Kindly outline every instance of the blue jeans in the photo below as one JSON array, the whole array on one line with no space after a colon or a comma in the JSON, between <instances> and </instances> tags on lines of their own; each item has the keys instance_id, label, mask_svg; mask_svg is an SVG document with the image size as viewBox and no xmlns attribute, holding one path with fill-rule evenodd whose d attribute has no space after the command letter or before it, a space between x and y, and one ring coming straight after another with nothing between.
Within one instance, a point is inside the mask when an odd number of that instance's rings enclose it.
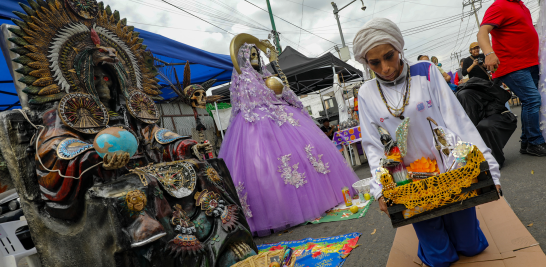
<instances>
[{"instance_id":1,"label":"blue jeans","mask_svg":"<svg viewBox=\"0 0 546 267\"><path fill-rule=\"evenodd\" d=\"M521 115L522 129L521 142L525 143L529 143L533 145L538 145L544 143L545 141L540 128L539 116L541 104L541 97L538 89L539 71L539 65L534 66L513 72L501 77L500 78L520 100L522 107Z\"/></svg>"}]
</instances>

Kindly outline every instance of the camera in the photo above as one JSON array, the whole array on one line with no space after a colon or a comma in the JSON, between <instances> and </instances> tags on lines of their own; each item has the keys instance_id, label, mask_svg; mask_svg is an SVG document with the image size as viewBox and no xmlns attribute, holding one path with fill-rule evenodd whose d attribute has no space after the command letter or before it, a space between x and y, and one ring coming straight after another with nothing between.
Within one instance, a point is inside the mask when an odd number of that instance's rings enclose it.
<instances>
[{"instance_id":1,"label":"camera","mask_svg":"<svg viewBox=\"0 0 546 267\"><path fill-rule=\"evenodd\" d=\"M481 58L477 58L478 63L479 65L483 65L484 61L484 59L480 57Z\"/></svg>"}]
</instances>

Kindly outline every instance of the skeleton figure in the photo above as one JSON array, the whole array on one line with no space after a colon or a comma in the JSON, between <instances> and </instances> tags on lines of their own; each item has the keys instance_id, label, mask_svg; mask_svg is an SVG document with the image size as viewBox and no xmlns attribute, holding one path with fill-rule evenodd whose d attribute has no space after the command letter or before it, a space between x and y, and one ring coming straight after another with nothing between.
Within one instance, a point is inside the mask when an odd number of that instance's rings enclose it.
<instances>
[{"instance_id":1,"label":"skeleton figure","mask_svg":"<svg viewBox=\"0 0 546 267\"><path fill-rule=\"evenodd\" d=\"M257 51L256 47L252 47L251 50L250 58L250 62L252 66L255 70L260 72L261 74L261 65L260 63L258 49Z\"/></svg>"},{"instance_id":2,"label":"skeleton figure","mask_svg":"<svg viewBox=\"0 0 546 267\"><path fill-rule=\"evenodd\" d=\"M188 105L189 104L194 108L199 108L206 109L207 99L206 93L204 88L200 85L195 84L189 86L184 89L184 93L187 97L188 96L189 101Z\"/></svg>"}]
</instances>

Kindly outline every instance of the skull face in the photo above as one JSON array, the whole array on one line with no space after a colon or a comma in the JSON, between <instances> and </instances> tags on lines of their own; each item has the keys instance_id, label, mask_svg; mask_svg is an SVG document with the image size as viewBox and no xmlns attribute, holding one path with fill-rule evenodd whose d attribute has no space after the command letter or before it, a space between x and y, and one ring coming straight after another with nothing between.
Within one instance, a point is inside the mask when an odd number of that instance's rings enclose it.
<instances>
[{"instance_id":1,"label":"skull face","mask_svg":"<svg viewBox=\"0 0 546 267\"><path fill-rule=\"evenodd\" d=\"M94 82L95 88L98 94L98 96L102 103L108 106L108 102L110 101L112 97L112 93L110 89L112 87L113 83L112 77L100 67L94 67Z\"/></svg>"},{"instance_id":2,"label":"skull face","mask_svg":"<svg viewBox=\"0 0 546 267\"><path fill-rule=\"evenodd\" d=\"M257 70L260 68L259 55L259 54L256 48L254 47L251 48L250 58L250 62L253 68Z\"/></svg>"},{"instance_id":3,"label":"skull face","mask_svg":"<svg viewBox=\"0 0 546 267\"><path fill-rule=\"evenodd\" d=\"M192 107L206 109L206 93L202 86L198 85L190 85L184 89L184 93L189 101Z\"/></svg>"}]
</instances>

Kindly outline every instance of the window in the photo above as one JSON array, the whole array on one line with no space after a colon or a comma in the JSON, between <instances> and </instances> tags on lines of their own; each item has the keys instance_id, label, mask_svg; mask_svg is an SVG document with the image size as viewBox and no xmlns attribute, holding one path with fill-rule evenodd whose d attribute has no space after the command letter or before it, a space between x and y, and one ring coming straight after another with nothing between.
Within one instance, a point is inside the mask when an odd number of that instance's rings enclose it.
<instances>
[{"instance_id":1,"label":"window","mask_svg":"<svg viewBox=\"0 0 546 267\"><path fill-rule=\"evenodd\" d=\"M334 100L333 98L329 98L331 99L324 100L324 105L326 110L327 109L334 108L335 107Z\"/></svg>"}]
</instances>

